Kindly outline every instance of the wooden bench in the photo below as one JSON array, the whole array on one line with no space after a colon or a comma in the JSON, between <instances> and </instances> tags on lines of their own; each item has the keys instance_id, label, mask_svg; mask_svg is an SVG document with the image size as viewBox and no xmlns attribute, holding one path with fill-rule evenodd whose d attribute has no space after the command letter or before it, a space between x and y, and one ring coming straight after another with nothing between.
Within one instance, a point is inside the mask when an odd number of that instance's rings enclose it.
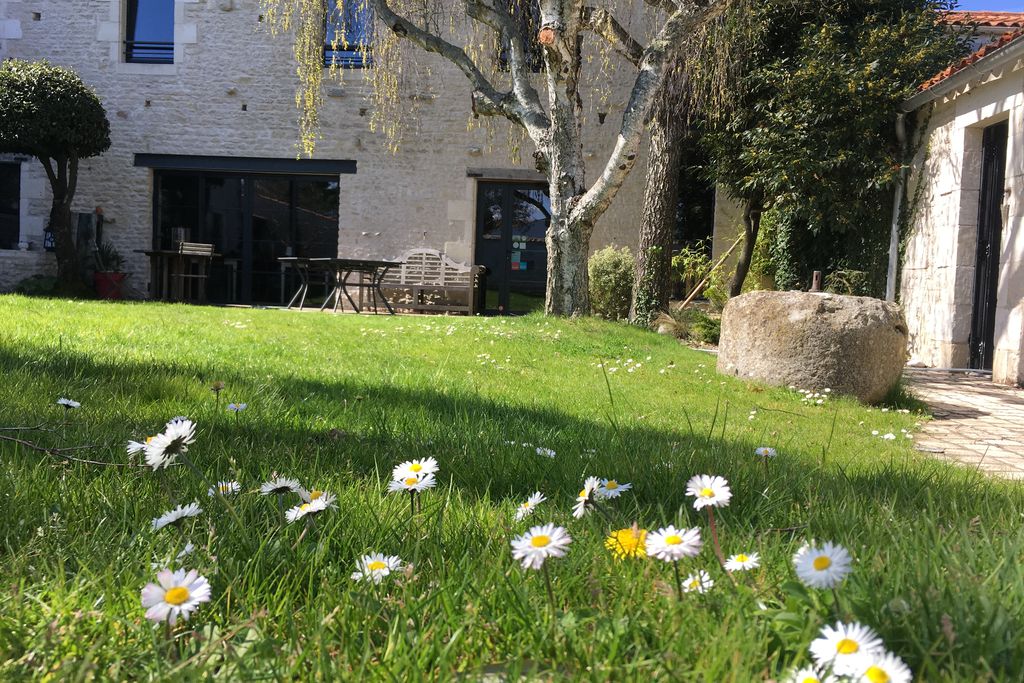
<instances>
[{"instance_id":1,"label":"wooden bench","mask_svg":"<svg viewBox=\"0 0 1024 683\"><path fill-rule=\"evenodd\" d=\"M472 316L484 310L485 282L486 267L461 264L453 261L437 250L419 248L407 251L395 260L401 262L401 266L390 269L381 281L381 287L388 292L388 298L394 308L423 312L461 312Z\"/></svg>"}]
</instances>

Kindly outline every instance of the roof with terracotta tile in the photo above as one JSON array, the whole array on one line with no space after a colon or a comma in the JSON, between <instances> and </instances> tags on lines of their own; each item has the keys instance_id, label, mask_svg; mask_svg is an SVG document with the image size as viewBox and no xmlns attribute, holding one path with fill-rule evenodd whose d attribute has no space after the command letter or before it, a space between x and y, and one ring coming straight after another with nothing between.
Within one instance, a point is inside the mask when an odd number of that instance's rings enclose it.
<instances>
[{"instance_id":1,"label":"roof with terracotta tile","mask_svg":"<svg viewBox=\"0 0 1024 683\"><path fill-rule=\"evenodd\" d=\"M1024 38L1024 28L1019 28L1005 33L997 39L985 45L967 57L945 69L918 86L918 91L923 91L934 87L951 76L960 71L1004 48L1008 45Z\"/></svg>"},{"instance_id":2,"label":"roof with terracotta tile","mask_svg":"<svg viewBox=\"0 0 1024 683\"><path fill-rule=\"evenodd\" d=\"M983 27L1004 28L1024 28L1024 12L967 11L951 11L943 13L941 21L946 24L957 25L971 25L976 24Z\"/></svg>"}]
</instances>

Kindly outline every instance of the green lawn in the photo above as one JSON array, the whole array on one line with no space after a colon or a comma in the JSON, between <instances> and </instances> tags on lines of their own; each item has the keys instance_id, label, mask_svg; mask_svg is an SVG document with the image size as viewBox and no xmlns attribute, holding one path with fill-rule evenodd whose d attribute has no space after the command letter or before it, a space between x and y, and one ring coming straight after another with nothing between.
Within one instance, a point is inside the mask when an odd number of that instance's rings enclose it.
<instances>
[{"instance_id":1,"label":"green lawn","mask_svg":"<svg viewBox=\"0 0 1024 683\"><path fill-rule=\"evenodd\" d=\"M528 676L542 679L748 681L776 678L808 660L807 645L836 614L868 624L927 682L1024 679L1024 497L1019 486L927 460L901 434L925 418L836 400L807 406L794 391L765 388L714 374L714 358L637 329L591 320L357 316L151 304L84 303L0 296L0 426L4 435L51 448L96 445L65 454L123 466L74 463L8 440L0 441L0 679L134 679L405 680ZM708 546L681 570L707 569L716 583L710 593L675 597L672 566L652 559L617 561L602 545L607 532L621 527L708 526L683 492L690 475L718 473L731 481L733 502L717 514L724 553L759 551L763 567L730 580ZM127 465L126 442L156 432L175 415L189 416L200 426L189 455L207 480L238 479L243 492L232 500L238 521L185 466L159 473ZM139 597L157 562L197 569L210 580L214 597L172 634L146 621ZM855 558L854 570L836 593L800 589L789 558L805 539L843 543ZM254 492L274 471L338 495L338 509L321 514L311 528L284 522L275 502ZM574 539L566 558L549 560L556 607L549 605L543 573L525 570L511 558L509 541L532 525L551 521L565 526ZM439 487L422 495L422 510L411 520L407 496L385 493L394 464L427 455L440 461ZM633 482L634 488L599 514L573 519L570 510L587 474ZM414 568L376 586L351 581L357 558L373 550L400 556ZM198 499L206 512L180 530L150 531L150 520L173 506ZM514 507L536 489L549 497L527 521L513 522ZM752 452L761 444L779 449L767 468ZM59 396L82 402L65 423ZM199 548L179 564L173 559L188 539ZM249 404L237 417L224 409L229 401ZM209 387L216 380L227 385L218 400ZM554 449L554 459L536 454L534 446Z\"/></svg>"}]
</instances>

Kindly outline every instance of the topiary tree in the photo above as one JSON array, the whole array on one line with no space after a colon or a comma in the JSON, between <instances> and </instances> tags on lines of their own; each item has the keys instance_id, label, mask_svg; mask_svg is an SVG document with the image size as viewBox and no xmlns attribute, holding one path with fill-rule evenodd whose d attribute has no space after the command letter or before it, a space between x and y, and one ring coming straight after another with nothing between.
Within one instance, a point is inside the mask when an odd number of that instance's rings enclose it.
<instances>
[{"instance_id":1,"label":"topiary tree","mask_svg":"<svg viewBox=\"0 0 1024 683\"><path fill-rule=\"evenodd\" d=\"M0 64L0 151L33 155L42 163L50 183L52 198L49 226L54 237L60 289L66 292L82 291L84 284L71 226L71 205L77 186L79 160L101 154L110 147L110 128L106 113L97 95L70 69L53 65L44 60L36 63L9 58Z\"/></svg>"}]
</instances>

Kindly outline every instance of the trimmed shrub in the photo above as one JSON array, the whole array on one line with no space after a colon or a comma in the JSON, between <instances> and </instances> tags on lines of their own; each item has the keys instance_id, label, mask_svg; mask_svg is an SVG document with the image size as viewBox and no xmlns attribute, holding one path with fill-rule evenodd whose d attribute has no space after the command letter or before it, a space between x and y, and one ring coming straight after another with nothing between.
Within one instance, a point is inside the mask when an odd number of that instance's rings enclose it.
<instances>
[{"instance_id":1,"label":"trimmed shrub","mask_svg":"<svg viewBox=\"0 0 1024 683\"><path fill-rule=\"evenodd\" d=\"M628 319L635 267L635 258L627 246L617 250L614 246L609 246L596 252L590 257L588 265L589 279L589 290L592 310L595 315L612 320Z\"/></svg>"}]
</instances>

